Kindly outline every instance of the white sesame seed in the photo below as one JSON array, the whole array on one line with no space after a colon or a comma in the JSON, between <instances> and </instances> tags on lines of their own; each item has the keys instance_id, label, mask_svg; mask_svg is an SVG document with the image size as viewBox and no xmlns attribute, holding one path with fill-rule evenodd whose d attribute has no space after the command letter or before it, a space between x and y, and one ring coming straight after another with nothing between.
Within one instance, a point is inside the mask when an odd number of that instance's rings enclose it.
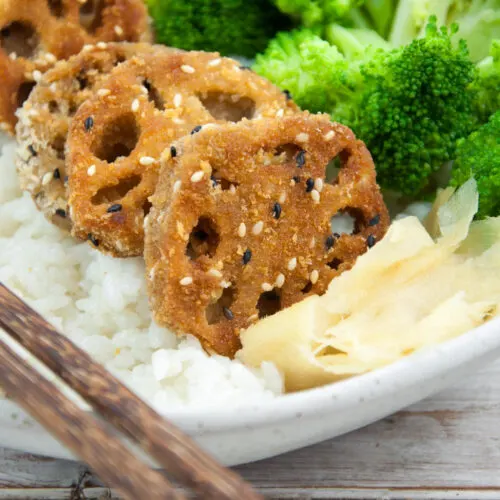
<instances>
[{"instance_id":1,"label":"white sesame seed","mask_svg":"<svg viewBox=\"0 0 500 500\"><path fill-rule=\"evenodd\" d=\"M284 115L284 111L283 109L279 109L276 113L276 117L283 117Z\"/></svg>"},{"instance_id":2,"label":"white sesame seed","mask_svg":"<svg viewBox=\"0 0 500 500\"><path fill-rule=\"evenodd\" d=\"M246 227L245 223L241 222L238 228L238 234L240 237L244 237L246 234Z\"/></svg>"},{"instance_id":3,"label":"white sesame seed","mask_svg":"<svg viewBox=\"0 0 500 500\"><path fill-rule=\"evenodd\" d=\"M109 89L103 88L104 89L100 89L97 91L97 95L101 97L104 97L110 94L111 91Z\"/></svg>"},{"instance_id":4,"label":"white sesame seed","mask_svg":"<svg viewBox=\"0 0 500 500\"><path fill-rule=\"evenodd\" d=\"M292 271L296 268L297 264L297 258L295 257L291 259L290 259L287 265L288 270Z\"/></svg>"},{"instance_id":5,"label":"white sesame seed","mask_svg":"<svg viewBox=\"0 0 500 500\"><path fill-rule=\"evenodd\" d=\"M226 289L227 288L231 287L232 283L224 280L223 279L220 283L220 285L221 287Z\"/></svg>"},{"instance_id":6,"label":"white sesame seed","mask_svg":"<svg viewBox=\"0 0 500 500\"><path fill-rule=\"evenodd\" d=\"M236 192L236 187L232 184L231 183L229 190L231 194L235 194Z\"/></svg>"},{"instance_id":7,"label":"white sesame seed","mask_svg":"<svg viewBox=\"0 0 500 500\"><path fill-rule=\"evenodd\" d=\"M335 132L331 130L332 131L330 131L324 135L324 140L329 141L335 136Z\"/></svg>"},{"instance_id":8,"label":"white sesame seed","mask_svg":"<svg viewBox=\"0 0 500 500\"><path fill-rule=\"evenodd\" d=\"M53 177L53 173L49 172L45 174L44 175L42 178L42 185L44 186L50 183Z\"/></svg>"},{"instance_id":9,"label":"white sesame seed","mask_svg":"<svg viewBox=\"0 0 500 500\"><path fill-rule=\"evenodd\" d=\"M147 88L143 85L140 86L140 90L144 95L148 95L149 92Z\"/></svg>"},{"instance_id":10,"label":"white sesame seed","mask_svg":"<svg viewBox=\"0 0 500 500\"><path fill-rule=\"evenodd\" d=\"M124 32L122 27L118 25L115 25L114 28L115 33L119 36L122 36Z\"/></svg>"},{"instance_id":11,"label":"white sesame seed","mask_svg":"<svg viewBox=\"0 0 500 500\"><path fill-rule=\"evenodd\" d=\"M132 112L137 112L139 110L140 104L140 103L138 99L134 99L132 102L131 107Z\"/></svg>"},{"instance_id":12,"label":"white sesame seed","mask_svg":"<svg viewBox=\"0 0 500 500\"><path fill-rule=\"evenodd\" d=\"M273 286L270 284L266 282L263 282L261 286L262 290L266 292L269 292L273 290Z\"/></svg>"},{"instance_id":13,"label":"white sesame seed","mask_svg":"<svg viewBox=\"0 0 500 500\"><path fill-rule=\"evenodd\" d=\"M30 109L28 112L28 116L32 117L36 117L39 116L39 112L35 109Z\"/></svg>"},{"instance_id":14,"label":"white sesame seed","mask_svg":"<svg viewBox=\"0 0 500 500\"><path fill-rule=\"evenodd\" d=\"M279 198L279 203L281 204L285 203L286 199L286 192L285 192L281 193L281 194Z\"/></svg>"},{"instance_id":15,"label":"white sesame seed","mask_svg":"<svg viewBox=\"0 0 500 500\"><path fill-rule=\"evenodd\" d=\"M317 270L313 270L310 274L310 280L313 285L316 284L319 278L319 273Z\"/></svg>"},{"instance_id":16,"label":"white sesame seed","mask_svg":"<svg viewBox=\"0 0 500 500\"><path fill-rule=\"evenodd\" d=\"M278 288L280 288L284 285L285 279L285 278L284 274L280 273L277 277L275 282L275 286Z\"/></svg>"},{"instance_id":17,"label":"white sesame seed","mask_svg":"<svg viewBox=\"0 0 500 500\"><path fill-rule=\"evenodd\" d=\"M173 103L176 108L180 106L182 102L182 95L178 93L174 95Z\"/></svg>"},{"instance_id":18,"label":"white sesame seed","mask_svg":"<svg viewBox=\"0 0 500 500\"><path fill-rule=\"evenodd\" d=\"M42 77L42 73L38 70L34 70L32 74L33 79L35 82L39 82Z\"/></svg>"},{"instance_id":19,"label":"white sesame seed","mask_svg":"<svg viewBox=\"0 0 500 500\"><path fill-rule=\"evenodd\" d=\"M299 133L296 137L296 141L301 142L307 142L309 139L309 135L306 133Z\"/></svg>"},{"instance_id":20,"label":"white sesame seed","mask_svg":"<svg viewBox=\"0 0 500 500\"><path fill-rule=\"evenodd\" d=\"M96 44L97 48L98 48L103 50L107 48L107 43L101 41Z\"/></svg>"},{"instance_id":21,"label":"white sesame seed","mask_svg":"<svg viewBox=\"0 0 500 500\"><path fill-rule=\"evenodd\" d=\"M320 193L315 189L314 188L311 192L311 196L312 200L316 203L319 203L320 199Z\"/></svg>"},{"instance_id":22,"label":"white sesame seed","mask_svg":"<svg viewBox=\"0 0 500 500\"><path fill-rule=\"evenodd\" d=\"M55 63L57 60L56 56L53 54L49 52L48 51L45 55L45 58L47 62L51 63Z\"/></svg>"},{"instance_id":23,"label":"white sesame seed","mask_svg":"<svg viewBox=\"0 0 500 500\"><path fill-rule=\"evenodd\" d=\"M17 55L16 52L12 52L9 54L9 58L12 60L16 60L17 59Z\"/></svg>"},{"instance_id":24,"label":"white sesame seed","mask_svg":"<svg viewBox=\"0 0 500 500\"><path fill-rule=\"evenodd\" d=\"M262 232L264 225L263 221L259 221L254 225L252 229L252 233L255 235L259 235Z\"/></svg>"},{"instance_id":25,"label":"white sesame seed","mask_svg":"<svg viewBox=\"0 0 500 500\"><path fill-rule=\"evenodd\" d=\"M209 274L209 275L217 278L221 278L223 276L221 272L219 270L212 268L214 269L210 269L207 274Z\"/></svg>"},{"instance_id":26,"label":"white sesame seed","mask_svg":"<svg viewBox=\"0 0 500 500\"><path fill-rule=\"evenodd\" d=\"M143 166L147 166L151 165L157 161L153 158L149 156L144 156L139 159L139 163Z\"/></svg>"},{"instance_id":27,"label":"white sesame seed","mask_svg":"<svg viewBox=\"0 0 500 500\"><path fill-rule=\"evenodd\" d=\"M193 278L190 276L186 276L179 281L180 285L185 286L191 285L193 282Z\"/></svg>"},{"instance_id":28,"label":"white sesame seed","mask_svg":"<svg viewBox=\"0 0 500 500\"><path fill-rule=\"evenodd\" d=\"M91 165L87 170L88 177L89 176L93 176L96 172L96 167L95 165Z\"/></svg>"},{"instance_id":29,"label":"white sesame seed","mask_svg":"<svg viewBox=\"0 0 500 500\"><path fill-rule=\"evenodd\" d=\"M82 49L82 51L87 52L93 49L94 46L91 44L85 44Z\"/></svg>"},{"instance_id":30,"label":"white sesame seed","mask_svg":"<svg viewBox=\"0 0 500 500\"><path fill-rule=\"evenodd\" d=\"M181 68L181 70L185 73L191 74L195 72L195 70L192 66L188 65L182 65Z\"/></svg>"},{"instance_id":31,"label":"white sesame seed","mask_svg":"<svg viewBox=\"0 0 500 500\"><path fill-rule=\"evenodd\" d=\"M313 248L316 244L316 238L313 236L311 239L310 244L309 246L311 247L309 248Z\"/></svg>"},{"instance_id":32,"label":"white sesame seed","mask_svg":"<svg viewBox=\"0 0 500 500\"><path fill-rule=\"evenodd\" d=\"M320 178L316 178L314 184L314 188L320 193L322 192L324 185L323 180Z\"/></svg>"},{"instance_id":33,"label":"white sesame seed","mask_svg":"<svg viewBox=\"0 0 500 500\"><path fill-rule=\"evenodd\" d=\"M219 58L211 60L208 64L208 66L212 67L217 66L221 63L221 59Z\"/></svg>"},{"instance_id":34,"label":"white sesame seed","mask_svg":"<svg viewBox=\"0 0 500 500\"><path fill-rule=\"evenodd\" d=\"M181 186L181 180L176 180L173 186L173 193L174 193L178 192Z\"/></svg>"},{"instance_id":35,"label":"white sesame seed","mask_svg":"<svg viewBox=\"0 0 500 500\"><path fill-rule=\"evenodd\" d=\"M176 117L175 117L171 120L176 124L184 124L185 122L184 120Z\"/></svg>"},{"instance_id":36,"label":"white sesame seed","mask_svg":"<svg viewBox=\"0 0 500 500\"><path fill-rule=\"evenodd\" d=\"M204 171L200 170L193 173L190 180L194 183L200 182L203 178L205 174Z\"/></svg>"}]
</instances>

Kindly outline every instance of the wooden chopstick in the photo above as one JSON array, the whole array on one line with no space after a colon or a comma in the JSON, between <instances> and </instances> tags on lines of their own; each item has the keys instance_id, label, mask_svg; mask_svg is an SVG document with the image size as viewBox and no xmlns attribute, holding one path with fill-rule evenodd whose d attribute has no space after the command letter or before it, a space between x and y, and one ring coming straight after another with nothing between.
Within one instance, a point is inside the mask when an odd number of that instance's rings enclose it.
<instances>
[{"instance_id":1,"label":"wooden chopstick","mask_svg":"<svg viewBox=\"0 0 500 500\"><path fill-rule=\"evenodd\" d=\"M64 395L59 388L40 375L38 371L27 364L24 360L2 341L0 341L0 383L10 397L34 417L56 437L89 464L107 484L117 489L128 500L147 499L166 499L179 500L187 498L176 491L164 475L148 467L144 462L136 458L126 446L90 413L84 411Z\"/></svg>"},{"instance_id":2,"label":"wooden chopstick","mask_svg":"<svg viewBox=\"0 0 500 500\"><path fill-rule=\"evenodd\" d=\"M226 500L239 499L257 500L262 498L242 478L232 471L223 467L178 429L159 415L87 354L68 339L56 331L47 321L11 292L0 281L0 326L12 337L59 376L86 400L104 417L120 431L137 443L163 466L167 472L181 482L193 488L201 498Z\"/></svg>"}]
</instances>

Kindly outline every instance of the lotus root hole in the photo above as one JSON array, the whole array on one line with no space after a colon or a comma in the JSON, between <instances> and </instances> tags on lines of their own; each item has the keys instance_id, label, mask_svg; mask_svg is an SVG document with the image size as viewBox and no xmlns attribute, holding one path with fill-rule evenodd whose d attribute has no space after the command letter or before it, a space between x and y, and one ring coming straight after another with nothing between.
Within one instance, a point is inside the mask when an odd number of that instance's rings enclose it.
<instances>
[{"instance_id":1,"label":"lotus root hole","mask_svg":"<svg viewBox=\"0 0 500 500\"><path fill-rule=\"evenodd\" d=\"M62 0L48 0L48 4L51 14L55 17L59 18L63 16L64 12L64 8Z\"/></svg>"},{"instance_id":2,"label":"lotus root hole","mask_svg":"<svg viewBox=\"0 0 500 500\"><path fill-rule=\"evenodd\" d=\"M307 294L311 292L313 285L311 281L308 281L307 283L301 290L302 293Z\"/></svg>"},{"instance_id":3,"label":"lotus root hole","mask_svg":"<svg viewBox=\"0 0 500 500\"><path fill-rule=\"evenodd\" d=\"M186 249L186 254L190 259L195 260L202 256L214 257L215 254L220 241L220 236L214 223L209 217L201 217L198 221L196 226L191 231Z\"/></svg>"},{"instance_id":4,"label":"lotus root hole","mask_svg":"<svg viewBox=\"0 0 500 500\"><path fill-rule=\"evenodd\" d=\"M223 191L228 190L230 190L233 185L235 189L239 184L239 183L231 181L226 178L223 177L217 169L213 169L212 172L212 176L211 176L214 187L216 186L220 186L220 187Z\"/></svg>"},{"instance_id":5,"label":"lotus root hole","mask_svg":"<svg viewBox=\"0 0 500 500\"><path fill-rule=\"evenodd\" d=\"M146 200L143 204L142 209L145 217L148 215L152 207L152 203L148 200Z\"/></svg>"},{"instance_id":6,"label":"lotus root hole","mask_svg":"<svg viewBox=\"0 0 500 500\"><path fill-rule=\"evenodd\" d=\"M249 119L253 118L255 111L255 101L247 97L243 97L236 94L230 94L219 92L208 92L197 95L202 104L214 119L232 122L238 122L245 118Z\"/></svg>"},{"instance_id":7,"label":"lotus root hole","mask_svg":"<svg viewBox=\"0 0 500 500\"><path fill-rule=\"evenodd\" d=\"M140 184L142 178L138 175L132 175L132 176L122 179L115 185L102 188L93 196L91 201L94 205L107 204L115 202L124 198L129 192Z\"/></svg>"},{"instance_id":8,"label":"lotus root hole","mask_svg":"<svg viewBox=\"0 0 500 500\"><path fill-rule=\"evenodd\" d=\"M352 214L347 211L341 211L332 216L330 221L332 233L342 234L346 234L351 235L355 233L357 229L357 218Z\"/></svg>"},{"instance_id":9,"label":"lotus root hole","mask_svg":"<svg viewBox=\"0 0 500 500\"><path fill-rule=\"evenodd\" d=\"M143 82L143 86L147 89L148 93L148 100L153 103L158 110L165 110L164 100L158 90L148 79Z\"/></svg>"},{"instance_id":10,"label":"lotus root hole","mask_svg":"<svg viewBox=\"0 0 500 500\"><path fill-rule=\"evenodd\" d=\"M341 259L335 258L326 264L330 267L330 268L334 270L338 270L343 261L339 260Z\"/></svg>"},{"instance_id":11,"label":"lotus root hole","mask_svg":"<svg viewBox=\"0 0 500 500\"><path fill-rule=\"evenodd\" d=\"M340 171L343 166L340 155L332 159L327 165L325 171L325 182L329 184L337 184Z\"/></svg>"},{"instance_id":12,"label":"lotus root hole","mask_svg":"<svg viewBox=\"0 0 500 500\"><path fill-rule=\"evenodd\" d=\"M35 87L36 83L34 82L23 82L19 87L17 94L17 107L21 107L23 104L28 98L33 88Z\"/></svg>"},{"instance_id":13,"label":"lotus root hole","mask_svg":"<svg viewBox=\"0 0 500 500\"><path fill-rule=\"evenodd\" d=\"M257 303L257 307L259 318L262 318L273 315L281 310L281 295L276 289L271 291L262 293L259 298Z\"/></svg>"},{"instance_id":14,"label":"lotus root hole","mask_svg":"<svg viewBox=\"0 0 500 500\"><path fill-rule=\"evenodd\" d=\"M224 288L219 299L214 302L210 303L206 309L206 318L209 325L211 325L219 323L225 319L231 319L232 314L231 309L235 296L235 291L233 287Z\"/></svg>"},{"instance_id":15,"label":"lotus root hole","mask_svg":"<svg viewBox=\"0 0 500 500\"><path fill-rule=\"evenodd\" d=\"M15 21L0 30L0 47L4 49L8 54L15 53L18 57L30 58L34 56L39 43L39 37L34 27L29 23Z\"/></svg>"},{"instance_id":16,"label":"lotus root hole","mask_svg":"<svg viewBox=\"0 0 500 500\"><path fill-rule=\"evenodd\" d=\"M103 22L103 13L105 5L105 0L88 0L82 4L79 10L79 20L80 24L87 32L91 34L95 34L98 29L102 26Z\"/></svg>"},{"instance_id":17,"label":"lotus root hole","mask_svg":"<svg viewBox=\"0 0 500 500\"><path fill-rule=\"evenodd\" d=\"M93 151L96 157L109 163L112 163L118 159L129 156L137 144L139 137L139 129L132 112L124 115L116 117L112 122L105 125L102 137L98 138Z\"/></svg>"},{"instance_id":18,"label":"lotus root hole","mask_svg":"<svg viewBox=\"0 0 500 500\"><path fill-rule=\"evenodd\" d=\"M297 165L299 152L300 154L303 149L295 144L289 143L287 144L281 145L274 150L274 156L278 158L279 163L287 164L290 163Z\"/></svg>"},{"instance_id":19,"label":"lotus root hole","mask_svg":"<svg viewBox=\"0 0 500 500\"><path fill-rule=\"evenodd\" d=\"M65 145L66 141L65 137L61 135L58 135L52 140L51 145L54 150L55 150L57 158L63 160L65 157Z\"/></svg>"}]
</instances>

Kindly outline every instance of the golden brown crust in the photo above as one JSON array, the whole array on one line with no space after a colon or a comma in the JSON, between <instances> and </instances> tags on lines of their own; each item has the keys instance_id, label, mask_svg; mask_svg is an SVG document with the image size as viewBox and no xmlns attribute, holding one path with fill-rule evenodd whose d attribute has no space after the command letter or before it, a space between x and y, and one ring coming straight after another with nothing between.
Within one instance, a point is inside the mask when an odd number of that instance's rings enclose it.
<instances>
[{"instance_id":1,"label":"golden brown crust","mask_svg":"<svg viewBox=\"0 0 500 500\"><path fill-rule=\"evenodd\" d=\"M117 41L148 42L152 39L147 11L142 0L65 0L3 0L0 4L0 83L0 129L13 134L16 121L15 112L43 72L52 67L57 60L64 59L79 52L85 44Z\"/></svg>"},{"instance_id":2,"label":"golden brown crust","mask_svg":"<svg viewBox=\"0 0 500 500\"><path fill-rule=\"evenodd\" d=\"M303 113L289 117L212 127L180 140L176 145L177 156L165 155L157 190L151 199L153 207L147 219L145 252L151 304L157 322L178 332L195 334L209 350L232 357L240 346L238 334L260 316L285 308L311 294L322 294L335 276L353 265L357 257L382 238L389 224L389 216L376 182L374 165L366 147L344 126L330 122L327 116ZM355 234L332 235L331 218L340 211L350 213L356 220ZM326 167L335 157L340 157L342 167L335 181L325 182Z\"/></svg>"},{"instance_id":3,"label":"golden brown crust","mask_svg":"<svg viewBox=\"0 0 500 500\"><path fill-rule=\"evenodd\" d=\"M92 96L95 90L100 87L114 67L137 54L170 49L144 44L120 43L108 43L104 49L94 45L67 60L59 61L53 68L46 72L18 113L19 120L16 127L16 134L19 145L16 160L21 186L31 194L37 206L51 222L68 231L71 227L71 220L69 216L65 155L65 147L70 123L74 114L85 100Z\"/></svg>"},{"instance_id":4,"label":"golden brown crust","mask_svg":"<svg viewBox=\"0 0 500 500\"><path fill-rule=\"evenodd\" d=\"M160 157L163 150L180 137L207 123L225 123L228 119L235 120L295 113L297 108L282 92L266 80L250 71L242 70L234 60L222 58L217 53L191 52L171 52L134 58L115 69L105 85L111 92L103 97L97 95L81 106L72 123L68 141L70 173L69 181L71 214L73 221L73 234L78 238L87 239L102 251L120 257L142 255L144 243L143 219L149 208L148 197L152 195L156 186ZM84 126L91 119L92 127Z\"/></svg>"}]
</instances>

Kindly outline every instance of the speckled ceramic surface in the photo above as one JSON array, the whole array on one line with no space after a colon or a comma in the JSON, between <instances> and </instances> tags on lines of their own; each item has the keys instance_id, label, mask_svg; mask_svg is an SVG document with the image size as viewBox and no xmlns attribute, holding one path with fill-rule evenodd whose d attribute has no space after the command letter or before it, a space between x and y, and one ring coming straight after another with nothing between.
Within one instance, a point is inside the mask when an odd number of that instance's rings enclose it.
<instances>
[{"instance_id":1,"label":"speckled ceramic surface","mask_svg":"<svg viewBox=\"0 0 500 500\"><path fill-rule=\"evenodd\" d=\"M443 389L500 356L500 317L460 337L435 347L421 351L387 367L368 374L319 388L281 397L273 401L238 409L222 409L205 413L189 411L170 413L168 417L197 440L203 446L227 465L234 465L266 458L325 440L364 426ZM61 458L73 458L71 454L11 402L2 399L0 403L0 446Z\"/></svg>"}]
</instances>

